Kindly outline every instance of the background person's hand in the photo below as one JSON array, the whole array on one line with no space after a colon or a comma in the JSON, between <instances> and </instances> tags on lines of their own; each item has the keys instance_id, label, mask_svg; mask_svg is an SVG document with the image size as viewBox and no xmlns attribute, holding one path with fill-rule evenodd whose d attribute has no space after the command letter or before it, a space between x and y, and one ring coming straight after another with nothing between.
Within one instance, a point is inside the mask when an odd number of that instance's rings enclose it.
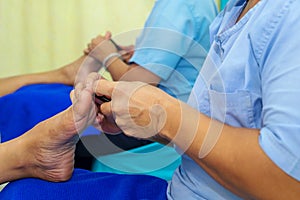
<instances>
[{"instance_id":1,"label":"background person's hand","mask_svg":"<svg viewBox=\"0 0 300 200\"><path fill-rule=\"evenodd\" d=\"M125 63L131 63L129 62L134 53L134 49L135 47L134 45L130 45L126 46L119 45L119 47L123 50L119 51L120 55L121 53L122 59Z\"/></svg>"},{"instance_id":2,"label":"background person's hand","mask_svg":"<svg viewBox=\"0 0 300 200\"><path fill-rule=\"evenodd\" d=\"M114 44L110 41L111 37L111 33L109 32L105 32L107 33L103 36L104 35L98 35L95 39L94 37L88 45L88 46L84 51L85 54L90 56L102 63L106 57L110 55L112 53L117 53L118 51Z\"/></svg>"},{"instance_id":3,"label":"background person's hand","mask_svg":"<svg viewBox=\"0 0 300 200\"><path fill-rule=\"evenodd\" d=\"M116 49L116 51L113 51L112 49L111 53L117 53L117 52L122 56L122 60L126 63L129 63L129 61L131 58L134 52L134 45L122 46L123 45L113 44L112 40L112 36L110 31L106 32L105 36L99 35L95 38L93 38L89 44L88 44L86 49L84 49L84 53L85 55L89 55L97 60L98 62L102 62L105 58L104 56L97 55L103 52L100 48L102 48L103 47L98 47L98 45L105 45L107 44L102 43L106 41L112 43ZM100 49L96 50L94 50L98 48Z\"/></svg>"},{"instance_id":4,"label":"background person's hand","mask_svg":"<svg viewBox=\"0 0 300 200\"><path fill-rule=\"evenodd\" d=\"M107 31L105 34L105 36L101 35L99 35L94 38L88 43L86 48L85 48L83 52L84 52L85 55L89 55L87 54L91 53L92 50L104 40L109 40L111 39L111 35L112 36L110 31Z\"/></svg>"}]
</instances>

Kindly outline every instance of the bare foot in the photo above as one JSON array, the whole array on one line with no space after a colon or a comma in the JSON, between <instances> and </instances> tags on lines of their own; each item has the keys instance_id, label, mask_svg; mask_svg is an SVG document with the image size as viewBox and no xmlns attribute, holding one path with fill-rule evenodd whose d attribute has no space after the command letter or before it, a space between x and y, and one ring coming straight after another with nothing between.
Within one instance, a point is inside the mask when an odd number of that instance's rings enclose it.
<instances>
[{"instance_id":1,"label":"bare foot","mask_svg":"<svg viewBox=\"0 0 300 200\"><path fill-rule=\"evenodd\" d=\"M35 177L55 182L68 180L71 176L74 168L74 159L75 145L79 138L78 134L87 126L93 122L95 118L95 115L93 110L92 97L89 91L83 91L78 100L74 104L66 110L40 123L18 139L25 145L25 149L23 157L25 165L27 170L29 171L30 177Z\"/></svg>"}]
</instances>

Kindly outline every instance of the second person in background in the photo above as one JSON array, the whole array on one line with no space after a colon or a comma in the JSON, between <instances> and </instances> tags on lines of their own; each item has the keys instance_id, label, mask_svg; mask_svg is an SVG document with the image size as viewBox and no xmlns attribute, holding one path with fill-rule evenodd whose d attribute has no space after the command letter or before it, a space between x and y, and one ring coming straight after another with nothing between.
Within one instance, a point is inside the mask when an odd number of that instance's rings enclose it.
<instances>
[{"instance_id":1,"label":"second person in background","mask_svg":"<svg viewBox=\"0 0 300 200\"><path fill-rule=\"evenodd\" d=\"M109 33L104 36L99 36L92 41L85 53L91 56L85 55L74 62L59 69L48 72L3 79L2 83L6 85L6 88L13 87L6 92L7 94L24 85L38 83L61 83L70 85L74 84L75 80L83 80L86 75L90 72L99 70L103 64L104 64L114 80L141 81L153 84L175 97L183 101L186 101L205 58L210 45L209 38L209 26L217 14L217 10L214 0L180 0L176 1L168 0L157 0L155 4L136 43L133 52L133 54L128 63L118 55L127 50L126 49L119 51L111 41L111 36ZM149 143L146 141L130 138L122 134L115 136L109 136L111 140L123 149L130 149ZM165 152L169 151L175 157L179 158L172 148L166 148ZM127 160L128 158L123 155L127 165L132 166L134 171L136 166ZM160 148L159 143L153 143L150 148ZM161 176L169 180L171 174ZM170 165L174 161L173 156L169 163ZM177 167L175 165L171 171ZM160 158L157 162L161 162Z\"/></svg>"},{"instance_id":2,"label":"second person in background","mask_svg":"<svg viewBox=\"0 0 300 200\"><path fill-rule=\"evenodd\" d=\"M132 81L142 81L156 86L171 95L185 102L188 98L208 51L210 47L209 34L209 26L217 14L217 10L214 0L157 0L154 6L135 45L133 55L128 62L124 62L117 48L111 40L109 31L104 37L100 35L92 40L85 52L103 64L106 69L111 73L113 80ZM156 168L163 168L169 165L167 168L151 173L169 180L180 161L173 158L180 157L171 147L164 147L165 151L157 151L157 153L150 153L148 158L154 165L153 169L146 169L140 165L145 162L145 155L141 157L131 153L138 152L147 152L163 148L159 143L153 143L138 149L134 149L130 153L124 152L99 158L100 160L110 164L111 168L107 167L100 162L97 163L96 169L103 171L116 172L115 168L120 170L123 168L130 172L136 172L143 173L143 170L152 171ZM119 146L124 146L128 140L139 140L130 138L122 134L117 136L107 135L113 142ZM160 156L163 152L166 156ZM165 165L161 163L169 163Z\"/></svg>"}]
</instances>

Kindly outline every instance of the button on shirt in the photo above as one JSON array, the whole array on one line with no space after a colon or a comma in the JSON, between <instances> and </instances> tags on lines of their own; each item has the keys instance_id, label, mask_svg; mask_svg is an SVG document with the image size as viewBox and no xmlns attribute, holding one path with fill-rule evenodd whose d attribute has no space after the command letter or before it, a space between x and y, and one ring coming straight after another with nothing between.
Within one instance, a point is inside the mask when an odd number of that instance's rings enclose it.
<instances>
[{"instance_id":1,"label":"button on shirt","mask_svg":"<svg viewBox=\"0 0 300 200\"><path fill-rule=\"evenodd\" d=\"M241 19L236 23L237 18L246 4L245 0L233 0L228 3L226 8L220 13L211 26L211 38L212 46L195 84L188 102L194 108L205 114L232 126L260 129L259 144L268 157L280 168L295 179L300 181L300 91L299 87L300 83L300 41L298 37L300 30L299 12L300 2L295 0L280 1L262 0ZM208 174L185 154L182 159L182 164L175 173L168 189L168 199L240 199L211 178Z\"/></svg>"}]
</instances>

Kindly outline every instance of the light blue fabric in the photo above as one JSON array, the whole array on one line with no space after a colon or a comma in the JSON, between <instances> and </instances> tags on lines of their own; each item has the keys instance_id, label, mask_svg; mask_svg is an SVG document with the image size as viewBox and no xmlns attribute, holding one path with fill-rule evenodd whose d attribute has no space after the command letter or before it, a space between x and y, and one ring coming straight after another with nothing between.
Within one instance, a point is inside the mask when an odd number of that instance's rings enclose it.
<instances>
[{"instance_id":1,"label":"light blue fabric","mask_svg":"<svg viewBox=\"0 0 300 200\"><path fill-rule=\"evenodd\" d=\"M181 161L177 153L174 148L165 146L157 143L153 143L144 146L120 153L112 154L104 156L99 157L97 162L94 163L92 167L96 172L112 172L120 174L143 174L155 176L167 180L171 180L173 174L176 169Z\"/></svg>"},{"instance_id":2,"label":"light blue fabric","mask_svg":"<svg viewBox=\"0 0 300 200\"><path fill-rule=\"evenodd\" d=\"M298 37L300 33L300 14L298 10L300 6L300 1L294 0L280 1L262 0L237 23L235 22L247 0L233 0L228 3L225 9L217 18L211 26L212 46L207 59L196 82L188 103L203 113L227 124L238 127L256 128L261 130L259 141L260 146L273 162L289 175L300 181L300 164L299 160L300 154L300 106L299 102L300 96L300 47L300 41ZM240 199L216 182L201 168L187 156L183 156L181 166L175 173L168 189L168 199L183 199L187 197L191 199Z\"/></svg>"},{"instance_id":3,"label":"light blue fabric","mask_svg":"<svg viewBox=\"0 0 300 200\"><path fill-rule=\"evenodd\" d=\"M208 51L210 46L209 37L209 25L215 17L217 13L217 9L214 1L210 0L157 0L153 9L146 23L142 33L137 39L135 52L130 62L136 63L157 75L162 79L159 85L160 88L179 99L186 102Z\"/></svg>"},{"instance_id":4,"label":"light blue fabric","mask_svg":"<svg viewBox=\"0 0 300 200\"><path fill-rule=\"evenodd\" d=\"M221 10L224 9L225 5L227 4L228 0L220 0L220 8Z\"/></svg>"},{"instance_id":5,"label":"light blue fabric","mask_svg":"<svg viewBox=\"0 0 300 200\"><path fill-rule=\"evenodd\" d=\"M217 9L213 0L157 0L146 22L145 27L136 42L136 49L131 61L136 63L157 75L162 79L159 85L161 89L183 101L187 100L210 46L209 35L209 26L217 14ZM173 148L167 147L162 148L160 144L155 143L141 148L135 149L131 152L123 152L119 154L111 155L98 158L98 161L94 164L93 171L102 171L118 173L142 173L149 174L170 180L173 173L178 166L181 160L180 156Z\"/></svg>"}]
</instances>

